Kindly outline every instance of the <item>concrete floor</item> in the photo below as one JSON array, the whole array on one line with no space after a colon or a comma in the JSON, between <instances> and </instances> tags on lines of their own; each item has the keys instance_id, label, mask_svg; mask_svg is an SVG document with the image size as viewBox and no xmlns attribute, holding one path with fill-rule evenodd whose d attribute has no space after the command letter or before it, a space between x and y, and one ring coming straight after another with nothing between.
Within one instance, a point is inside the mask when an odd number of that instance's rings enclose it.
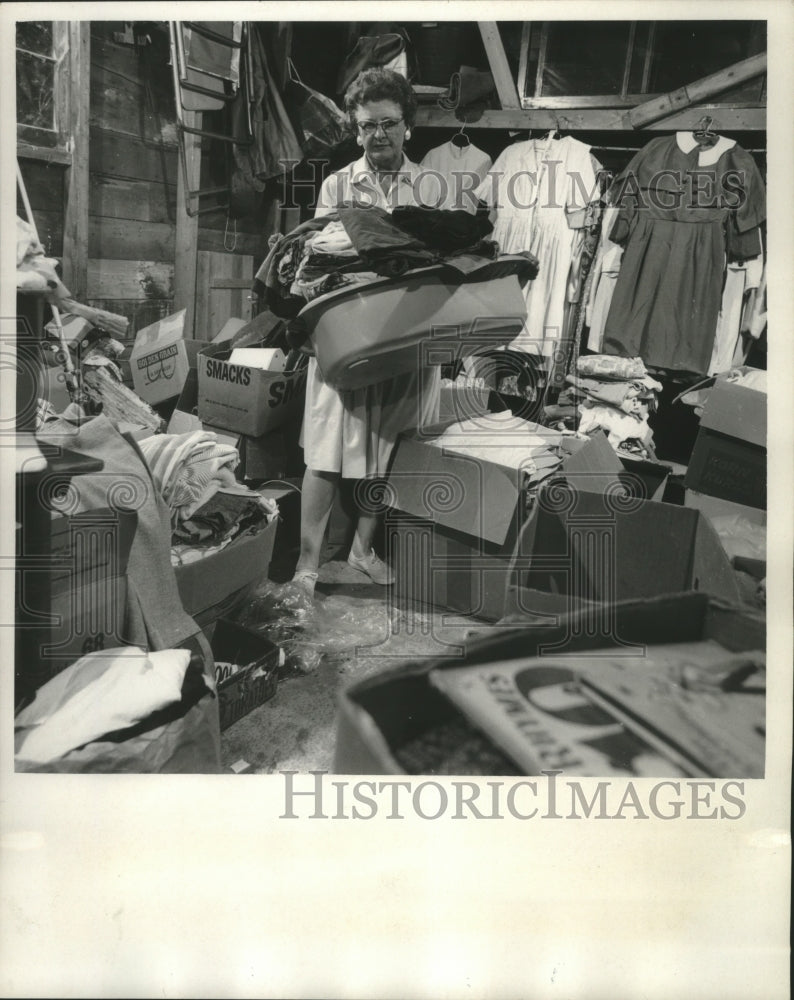
<instances>
[{"instance_id":1,"label":"concrete floor","mask_svg":"<svg viewBox=\"0 0 794 1000\"><path fill-rule=\"evenodd\" d=\"M406 609L391 601L391 590L371 584L366 577L343 562L330 562L322 566L315 595L325 627L321 632L320 642L323 654L318 666L310 673L281 679L276 696L232 725L222 735L222 761L225 772L270 774L283 770L332 770L333 766L338 691L351 682L408 661L448 652L450 644L458 649L466 636L489 626L473 619L430 608Z\"/></svg>"}]
</instances>

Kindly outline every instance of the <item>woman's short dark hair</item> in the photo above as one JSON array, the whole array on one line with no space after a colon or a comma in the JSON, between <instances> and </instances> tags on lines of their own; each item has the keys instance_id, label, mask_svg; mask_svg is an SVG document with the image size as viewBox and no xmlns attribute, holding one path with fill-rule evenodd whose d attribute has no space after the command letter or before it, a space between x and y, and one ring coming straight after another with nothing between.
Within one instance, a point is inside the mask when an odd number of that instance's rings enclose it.
<instances>
[{"instance_id":1,"label":"woman's short dark hair","mask_svg":"<svg viewBox=\"0 0 794 1000\"><path fill-rule=\"evenodd\" d=\"M408 128L414 124L417 106L417 102L412 87L402 75L392 70L381 68L372 68L362 71L350 85L345 95L344 103L351 125L355 127L354 111L364 103L385 100L390 100L400 105L405 124Z\"/></svg>"}]
</instances>

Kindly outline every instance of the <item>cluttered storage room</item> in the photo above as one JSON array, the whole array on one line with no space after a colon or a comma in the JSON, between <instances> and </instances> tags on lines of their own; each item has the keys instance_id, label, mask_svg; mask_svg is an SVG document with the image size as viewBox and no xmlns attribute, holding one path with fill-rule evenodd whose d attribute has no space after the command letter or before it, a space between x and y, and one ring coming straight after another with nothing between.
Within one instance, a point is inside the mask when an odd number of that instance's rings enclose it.
<instances>
[{"instance_id":1,"label":"cluttered storage room","mask_svg":"<svg viewBox=\"0 0 794 1000\"><path fill-rule=\"evenodd\" d=\"M16 368L14 753L16 771L274 774L284 770L407 775L536 775L548 769L589 777L748 778L764 776L766 723L766 21L337 22L305 19L292 22L16 21L16 329L4 342Z\"/></svg>"}]
</instances>

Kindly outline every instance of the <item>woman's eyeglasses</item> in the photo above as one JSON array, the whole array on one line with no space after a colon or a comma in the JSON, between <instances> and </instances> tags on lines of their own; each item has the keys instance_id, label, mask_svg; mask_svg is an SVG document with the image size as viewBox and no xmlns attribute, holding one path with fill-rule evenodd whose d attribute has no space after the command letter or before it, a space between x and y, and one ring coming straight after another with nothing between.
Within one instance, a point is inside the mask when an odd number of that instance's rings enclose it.
<instances>
[{"instance_id":1,"label":"woman's eyeglasses","mask_svg":"<svg viewBox=\"0 0 794 1000\"><path fill-rule=\"evenodd\" d=\"M380 127L384 133L392 133L403 121L402 117L398 119L386 119L378 122L368 121L361 121L356 123L361 132L365 135L369 136L375 134Z\"/></svg>"}]
</instances>

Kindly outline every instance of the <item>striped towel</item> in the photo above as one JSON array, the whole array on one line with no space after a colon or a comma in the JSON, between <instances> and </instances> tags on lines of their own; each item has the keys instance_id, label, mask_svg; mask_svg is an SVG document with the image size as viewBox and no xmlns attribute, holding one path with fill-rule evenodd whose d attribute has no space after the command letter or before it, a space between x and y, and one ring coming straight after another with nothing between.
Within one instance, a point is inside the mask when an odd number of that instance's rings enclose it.
<instances>
[{"instance_id":1,"label":"striped towel","mask_svg":"<svg viewBox=\"0 0 794 1000\"><path fill-rule=\"evenodd\" d=\"M171 509L172 527L188 518L221 488L236 485L234 471L239 463L239 453L235 447L218 443L217 436L212 432L201 430L178 435L155 435L138 442L156 485Z\"/></svg>"}]
</instances>

